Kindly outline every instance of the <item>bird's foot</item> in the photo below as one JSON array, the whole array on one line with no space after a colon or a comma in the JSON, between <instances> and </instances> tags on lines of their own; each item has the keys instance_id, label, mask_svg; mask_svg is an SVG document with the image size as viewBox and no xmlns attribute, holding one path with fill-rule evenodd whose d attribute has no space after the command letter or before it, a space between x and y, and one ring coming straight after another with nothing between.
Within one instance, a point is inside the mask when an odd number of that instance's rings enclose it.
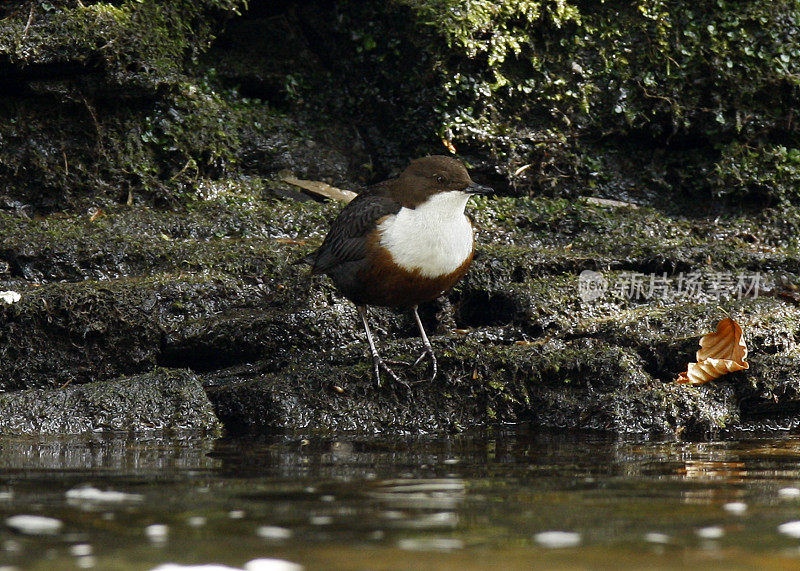
<instances>
[{"instance_id":1,"label":"bird's foot","mask_svg":"<svg viewBox=\"0 0 800 571\"><path fill-rule=\"evenodd\" d=\"M430 382L434 380L437 374L438 370L438 366L436 357L431 346L425 346L422 353L420 355L415 361L412 366L416 366L427 356L430 358L432 373L428 381Z\"/></svg>"},{"instance_id":2,"label":"bird's foot","mask_svg":"<svg viewBox=\"0 0 800 571\"><path fill-rule=\"evenodd\" d=\"M377 355L373 355L373 359L374 373L378 388L381 388L383 385L381 377L381 371L385 372L394 382L402 385L410 389L409 383L403 380L391 369L387 363Z\"/></svg>"}]
</instances>

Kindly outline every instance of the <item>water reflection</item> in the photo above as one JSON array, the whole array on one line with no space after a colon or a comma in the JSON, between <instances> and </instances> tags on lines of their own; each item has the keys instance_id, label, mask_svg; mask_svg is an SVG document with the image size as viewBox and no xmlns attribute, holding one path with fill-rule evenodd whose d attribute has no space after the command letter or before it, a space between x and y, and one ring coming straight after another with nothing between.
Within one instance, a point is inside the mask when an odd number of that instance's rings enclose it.
<instances>
[{"instance_id":1,"label":"water reflection","mask_svg":"<svg viewBox=\"0 0 800 571\"><path fill-rule=\"evenodd\" d=\"M82 471L97 473L108 471L117 475L125 473L143 475L148 473L159 474L189 470L211 470L218 463L209 456L214 446L214 440L200 437L175 439L162 436L144 435L133 437L103 434L94 436L56 437L0 437L0 471L5 473L22 470L28 474L41 471L57 471L61 472Z\"/></svg>"},{"instance_id":2,"label":"water reflection","mask_svg":"<svg viewBox=\"0 0 800 571\"><path fill-rule=\"evenodd\" d=\"M482 569L503 561L503 568L610 566L620 567L710 565L729 568L800 564L795 530L800 519L800 440L792 437L729 442L689 442L610 438L595 434L550 434L498 430L446 436L387 436L291 434L247 439L147 437L0 438L0 518L8 523L0 530L0 564L39 569L94 567L101 569L151 569L164 562L219 563L239 567L258 557L274 557L321 569L403 568ZM60 523L55 533L40 533L17 525L47 521Z\"/></svg>"}]
</instances>

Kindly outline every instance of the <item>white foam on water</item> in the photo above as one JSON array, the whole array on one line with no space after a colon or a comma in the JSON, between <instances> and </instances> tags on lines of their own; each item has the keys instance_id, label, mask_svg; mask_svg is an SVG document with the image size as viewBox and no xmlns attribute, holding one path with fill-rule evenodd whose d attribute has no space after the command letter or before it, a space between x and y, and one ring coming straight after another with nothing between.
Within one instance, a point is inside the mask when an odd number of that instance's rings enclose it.
<instances>
[{"instance_id":1,"label":"white foam on water","mask_svg":"<svg viewBox=\"0 0 800 571\"><path fill-rule=\"evenodd\" d=\"M800 521L794 520L782 524L777 527L778 531L783 534L795 538L800 538Z\"/></svg>"},{"instance_id":2,"label":"white foam on water","mask_svg":"<svg viewBox=\"0 0 800 571\"><path fill-rule=\"evenodd\" d=\"M724 536L724 528L717 526L707 526L709 527L700 528L695 531L696 535L701 538L706 539L718 539Z\"/></svg>"},{"instance_id":3,"label":"white foam on water","mask_svg":"<svg viewBox=\"0 0 800 571\"><path fill-rule=\"evenodd\" d=\"M255 530L255 534L259 537L272 540L283 540L291 538L294 533L289 529L277 526L271 526L265 525L259 527Z\"/></svg>"},{"instance_id":4,"label":"white foam on water","mask_svg":"<svg viewBox=\"0 0 800 571\"><path fill-rule=\"evenodd\" d=\"M244 571L303 571L304 567L296 563L280 559L268 558L258 558L245 563L244 567Z\"/></svg>"},{"instance_id":5,"label":"white foam on water","mask_svg":"<svg viewBox=\"0 0 800 571\"><path fill-rule=\"evenodd\" d=\"M78 557L82 557L92 555L93 549L91 545L83 543L85 544L75 544L71 546L69 550L71 555Z\"/></svg>"},{"instance_id":6,"label":"white foam on water","mask_svg":"<svg viewBox=\"0 0 800 571\"><path fill-rule=\"evenodd\" d=\"M91 503L117 503L142 501L145 497L140 494L134 494L111 490L102 490L89 486L83 486L68 490L65 494L68 501L72 503L78 503L82 502Z\"/></svg>"},{"instance_id":7,"label":"white foam on water","mask_svg":"<svg viewBox=\"0 0 800 571\"><path fill-rule=\"evenodd\" d=\"M50 535L58 533L63 526L63 522L57 519L42 516L21 514L7 518L5 522L7 526L21 533L31 535Z\"/></svg>"},{"instance_id":8,"label":"white foam on water","mask_svg":"<svg viewBox=\"0 0 800 571\"><path fill-rule=\"evenodd\" d=\"M669 535L663 533L655 532L649 532L644 535L644 540L650 543L659 544L665 544L669 543L671 539Z\"/></svg>"},{"instance_id":9,"label":"white foam on water","mask_svg":"<svg viewBox=\"0 0 800 571\"><path fill-rule=\"evenodd\" d=\"M565 548L578 546L581 541L581 536L578 532L555 531L546 531L538 533L534 536L535 541L541 546L549 548Z\"/></svg>"},{"instance_id":10,"label":"white foam on water","mask_svg":"<svg viewBox=\"0 0 800 571\"><path fill-rule=\"evenodd\" d=\"M191 516L187 518L186 522L189 527L195 528L199 528L204 527L207 523L207 518L204 516Z\"/></svg>"},{"instance_id":11,"label":"white foam on water","mask_svg":"<svg viewBox=\"0 0 800 571\"><path fill-rule=\"evenodd\" d=\"M153 542L158 543L162 543L167 541L169 534L169 527L164 524L153 524L145 527L145 535Z\"/></svg>"},{"instance_id":12,"label":"white foam on water","mask_svg":"<svg viewBox=\"0 0 800 571\"><path fill-rule=\"evenodd\" d=\"M747 511L748 507L746 503L742 502L728 502L722 506L725 511L735 515L739 515L743 514Z\"/></svg>"}]
</instances>

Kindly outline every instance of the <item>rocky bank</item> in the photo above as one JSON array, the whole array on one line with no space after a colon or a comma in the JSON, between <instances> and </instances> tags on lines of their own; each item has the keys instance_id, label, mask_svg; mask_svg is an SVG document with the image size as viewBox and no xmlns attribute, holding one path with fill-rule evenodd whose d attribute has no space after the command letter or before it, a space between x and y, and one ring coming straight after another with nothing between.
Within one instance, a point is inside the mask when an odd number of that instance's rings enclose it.
<instances>
[{"instance_id":1,"label":"rocky bank","mask_svg":"<svg viewBox=\"0 0 800 571\"><path fill-rule=\"evenodd\" d=\"M798 2L699 7L688 15L683 2L607 3L598 11L574 2L513 3L440 1L417 3L241 2L162 2L9 2L0 9L0 290L20 293L19 302L0 304L0 432L185 429L261 432L295 428L409 432L461 429L478 424L509 423L702 437L754 431L796 430L800 416L800 242L800 133L792 112L800 101ZM476 180L495 186L498 195L474 200L470 208L480 243L471 272L451 293L421 311L440 361L440 376L430 384L424 367L397 370L413 385L376 387L355 309L325 280L292 263L316 246L341 205L319 200L282 181L282 171L356 190L395 173L413 156L451 151L467 163ZM728 313L741 324L750 352L750 368L696 388L673 383L697 350L698 339ZM420 347L410 316L379 309L373 313L384 355L412 361Z\"/></svg>"}]
</instances>

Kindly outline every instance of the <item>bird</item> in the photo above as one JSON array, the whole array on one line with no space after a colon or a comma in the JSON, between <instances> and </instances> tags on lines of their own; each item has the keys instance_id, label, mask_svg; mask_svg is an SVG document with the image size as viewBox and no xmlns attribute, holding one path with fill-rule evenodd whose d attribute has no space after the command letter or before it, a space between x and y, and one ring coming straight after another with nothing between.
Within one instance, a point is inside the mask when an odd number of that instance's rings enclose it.
<instances>
[{"instance_id":1,"label":"bird","mask_svg":"<svg viewBox=\"0 0 800 571\"><path fill-rule=\"evenodd\" d=\"M361 193L345 206L334 221L320 247L299 261L311 264L311 274L327 274L341 294L355 304L364 329L373 363L373 371L378 387L382 387L381 370L395 381L405 384L381 357L376 347L367 317L367 305L411 310L422 341L423 351L413 365L420 363L428 355L432 368L431 382L436 376L438 368L435 355L418 313L418 305L437 298L454 286L466 273L473 259L474 247L474 232L471 220L464 213L470 196L493 193L492 188L473 182L463 163L452 157L436 155L413 159L398 177L375 184Z\"/></svg>"}]
</instances>

